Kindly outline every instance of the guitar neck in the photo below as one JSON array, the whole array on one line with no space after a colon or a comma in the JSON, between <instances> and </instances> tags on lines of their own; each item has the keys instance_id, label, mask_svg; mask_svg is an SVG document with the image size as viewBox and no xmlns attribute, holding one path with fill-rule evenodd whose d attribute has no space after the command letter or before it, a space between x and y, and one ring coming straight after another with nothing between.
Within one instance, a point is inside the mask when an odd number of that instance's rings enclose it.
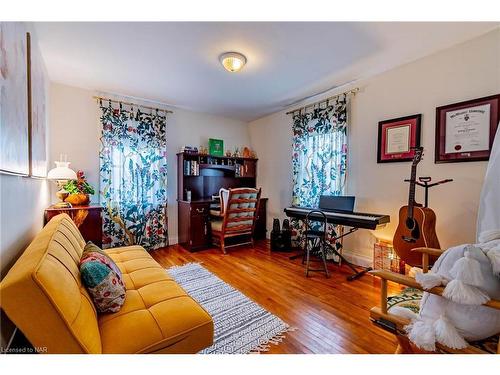
<instances>
[{"instance_id":1,"label":"guitar neck","mask_svg":"<svg viewBox=\"0 0 500 375\"><path fill-rule=\"evenodd\" d=\"M410 185L409 189L408 208L408 216L409 218L413 218L413 210L415 202L415 198L416 180L416 165L413 165L411 170Z\"/></svg>"}]
</instances>

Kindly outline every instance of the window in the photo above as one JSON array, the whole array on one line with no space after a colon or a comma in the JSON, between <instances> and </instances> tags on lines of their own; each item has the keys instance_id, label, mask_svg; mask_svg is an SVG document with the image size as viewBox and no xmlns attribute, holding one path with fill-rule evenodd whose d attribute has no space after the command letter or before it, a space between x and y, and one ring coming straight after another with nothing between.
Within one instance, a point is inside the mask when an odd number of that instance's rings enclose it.
<instances>
[{"instance_id":1,"label":"window","mask_svg":"<svg viewBox=\"0 0 500 375\"><path fill-rule=\"evenodd\" d=\"M140 244L149 250L168 246L167 210L167 172L166 149L166 117L157 113L148 114L137 111L137 116L130 111L112 108L110 103L109 107L101 106L101 116L102 130L100 158L100 183L101 203L104 207L103 246L110 247Z\"/></svg>"},{"instance_id":2,"label":"window","mask_svg":"<svg viewBox=\"0 0 500 375\"><path fill-rule=\"evenodd\" d=\"M306 207L317 207L320 195L343 195L346 177L347 159L347 118L346 101L345 97L337 100L334 104L322 109L317 109L310 113L295 115L293 129L293 195L292 200L294 205Z\"/></svg>"}]
</instances>

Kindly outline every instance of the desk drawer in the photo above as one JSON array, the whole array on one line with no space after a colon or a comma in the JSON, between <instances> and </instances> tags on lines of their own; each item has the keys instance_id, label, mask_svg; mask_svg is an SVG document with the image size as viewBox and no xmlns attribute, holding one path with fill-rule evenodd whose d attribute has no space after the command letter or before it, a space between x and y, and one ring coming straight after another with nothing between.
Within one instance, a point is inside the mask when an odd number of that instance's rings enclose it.
<instances>
[{"instance_id":1,"label":"desk drawer","mask_svg":"<svg viewBox=\"0 0 500 375\"><path fill-rule=\"evenodd\" d=\"M190 211L191 216L202 216L209 215L209 209L210 205L207 203L199 203L193 204L192 202L191 206Z\"/></svg>"}]
</instances>

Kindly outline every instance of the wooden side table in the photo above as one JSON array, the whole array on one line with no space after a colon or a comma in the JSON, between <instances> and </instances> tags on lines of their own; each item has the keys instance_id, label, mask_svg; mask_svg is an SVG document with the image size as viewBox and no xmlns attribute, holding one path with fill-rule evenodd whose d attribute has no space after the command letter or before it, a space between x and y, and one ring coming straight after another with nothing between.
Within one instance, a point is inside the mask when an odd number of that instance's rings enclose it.
<instances>
[{"instance_id":1,"label":"wooden side table","mask_svg":"<svg viewBox=\"0 0 500 375\"><path fill-rule=\"evenodd\" d=\"M102 214L101 214L103 207L99 206L75 206L71 208L50 208L45 209L44 218L44 226L53 217L59 215L57 214L65 213L69 215L79 229L85 241L91 241L98 246L102 248Z\"/></svg>"}]
</instances>

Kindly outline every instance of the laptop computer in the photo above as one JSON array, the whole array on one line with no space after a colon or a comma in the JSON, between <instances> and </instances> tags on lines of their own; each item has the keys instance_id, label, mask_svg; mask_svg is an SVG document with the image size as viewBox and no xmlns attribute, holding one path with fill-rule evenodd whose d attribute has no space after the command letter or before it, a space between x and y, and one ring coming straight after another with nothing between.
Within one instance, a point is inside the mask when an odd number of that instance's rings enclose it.
<instances>
[{"instance_id":1,"label":"laptop computer","mask_svg":"<svg viewBox=\"0 0 500 375\"><path fill-rule=\"evenodd\" d=\"M354 208L355 198L354 196L343 196L321 195L319 203L319 208L325 210L332 211L349 212L353 212Z\"/></svg>"}]
</instances>

